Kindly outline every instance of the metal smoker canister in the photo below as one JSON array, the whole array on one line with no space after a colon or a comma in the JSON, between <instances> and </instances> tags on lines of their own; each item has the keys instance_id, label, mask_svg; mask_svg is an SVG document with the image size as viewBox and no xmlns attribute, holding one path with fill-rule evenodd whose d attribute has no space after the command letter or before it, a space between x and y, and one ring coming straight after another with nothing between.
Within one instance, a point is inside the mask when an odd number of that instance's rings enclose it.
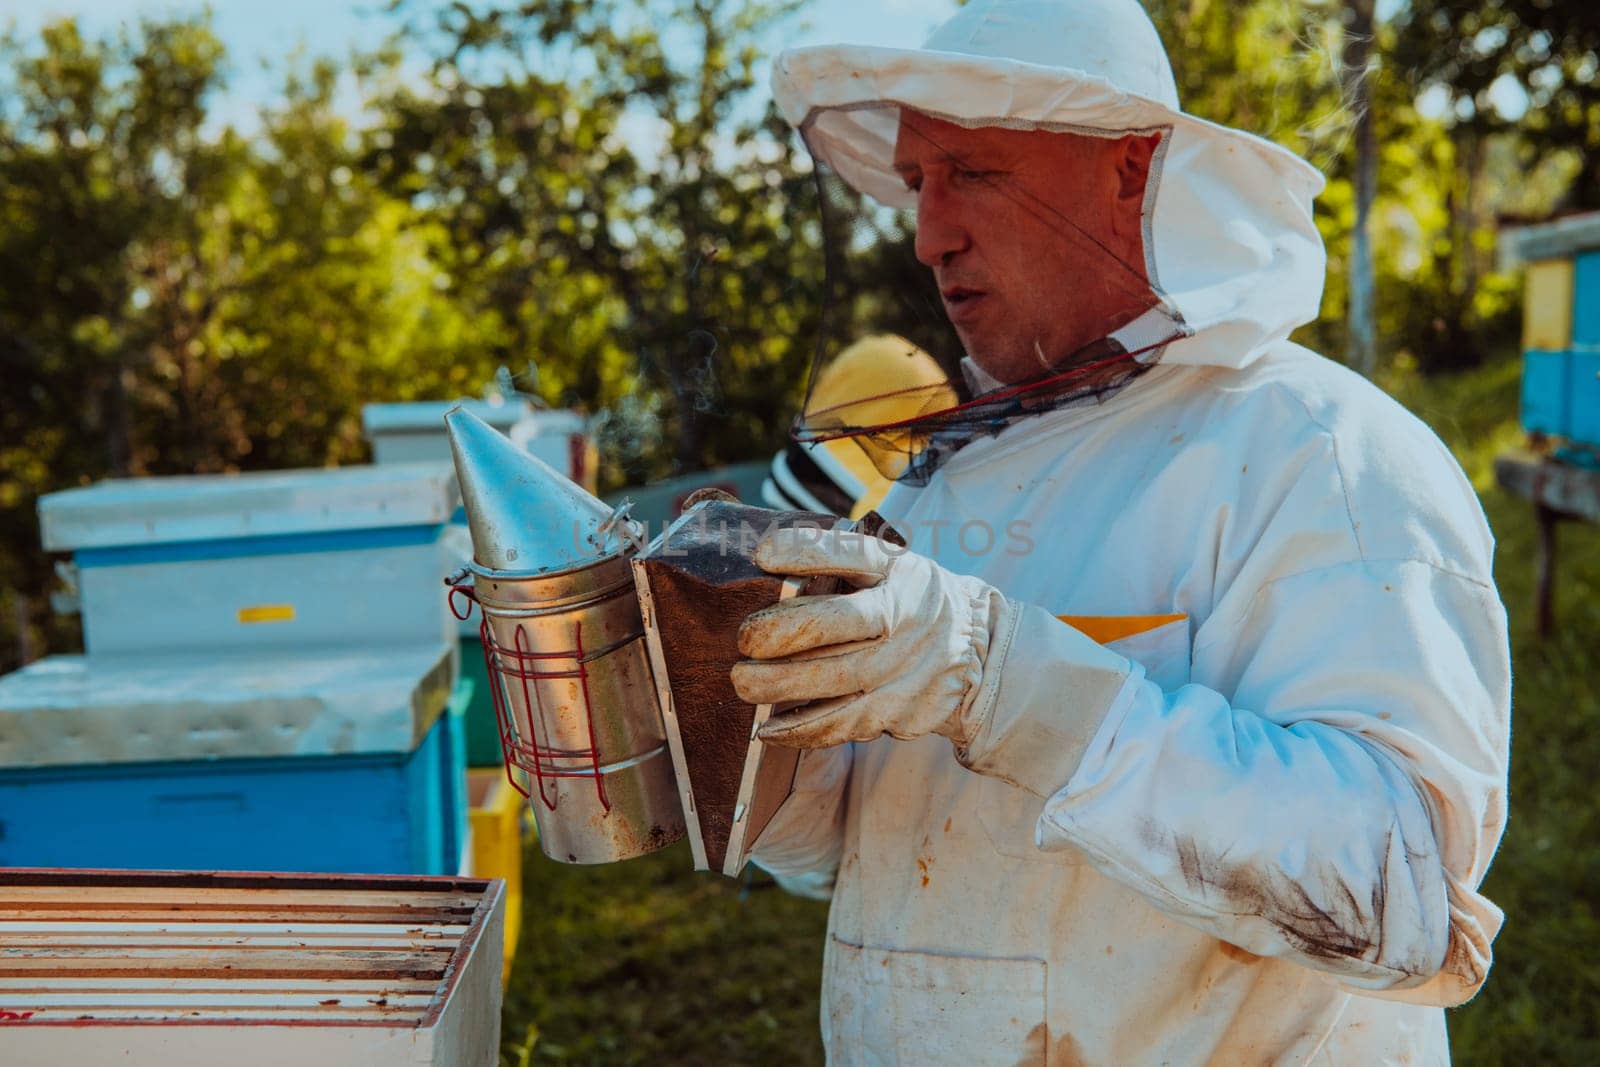
<instances>
[{"instance_id":1,"label":"metal smoker canister","mask_svg":"<svg viewBox=\"0 0 1600 1067\"><path fill-rule=\"evenodd\" d=\"M542 850L557 861L588 864L618 861L651 852L684 837L685 823L652 678L629 560L634 548L605 505L465 411L454 410L446 418L474 547L470 586L453 581L453 592L471 596L483 615L481 634L509 776L531 799Z\"/></svg>"}]
</instances>

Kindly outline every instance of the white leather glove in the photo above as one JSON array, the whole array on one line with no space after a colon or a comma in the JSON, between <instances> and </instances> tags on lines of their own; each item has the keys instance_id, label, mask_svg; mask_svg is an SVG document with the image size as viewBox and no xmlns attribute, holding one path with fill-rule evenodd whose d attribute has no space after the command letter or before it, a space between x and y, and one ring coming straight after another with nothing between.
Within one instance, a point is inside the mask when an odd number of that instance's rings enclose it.
<instances>
[{"instance_id":1,"label":"white leather glove","mask_svg":"<svg viewBox=\"0 0 1600 1067\"><path fill-rule=\"evenodd\" d=\"M1016 610L997 591L980 580L951 573L926 558L873 537L851 532L796 528L773 531L757 545L754 561L767 572L782 575L837 577L859 588L846 594L797 597L751 614L740 627L739 648L749 659L734 666L731 679L741 699L754 704L805 704L770 718L758 732L761 740L790 747L817 748L889 735L903 740L938 733L964 749L981 728L972 712L983 678L993 636Z\"/></svg>"}]
</instances>

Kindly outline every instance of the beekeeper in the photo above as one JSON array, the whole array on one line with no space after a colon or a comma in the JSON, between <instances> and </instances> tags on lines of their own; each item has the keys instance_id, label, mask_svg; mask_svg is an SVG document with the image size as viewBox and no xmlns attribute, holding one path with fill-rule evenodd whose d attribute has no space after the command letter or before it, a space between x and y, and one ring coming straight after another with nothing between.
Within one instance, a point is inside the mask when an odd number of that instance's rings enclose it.
<instances>
[{"instance_id":1,"label":"beekeeper","mask_svg":"<svg viewBox=\"0 0 1600 1067\"><path fill-rule=\"evenodd\" d=\"M1160 39L1135 0L973 0L916 51L834 46L787 52L775 68L776 99L821 166L882 203L916 209L916 255L931 270L966 351L977 396L926 422L928 449L881 508L912 543L909 552L883 541L794 531L764 540L757 561L775 573L840 575L855 592L790 601L746 620L734 680L744 700L805 702L764 727L767 740L804 748L795 791L758 843L757 861L786 877L835 878L824 969L822 1033L839 1063L1442 1063L1449 1057L1442 1007L1463 1003L1484 984L1502 913L1478 891L1505 822L1509 705L1507 626L1491 577L1492 539L1470 486L1436 436L1364 380L1286 339L1317 314L1325 262L1310 203L1323 184L1311 167L1270 143L1183 114Z\"/></svg>"}]
</instances>

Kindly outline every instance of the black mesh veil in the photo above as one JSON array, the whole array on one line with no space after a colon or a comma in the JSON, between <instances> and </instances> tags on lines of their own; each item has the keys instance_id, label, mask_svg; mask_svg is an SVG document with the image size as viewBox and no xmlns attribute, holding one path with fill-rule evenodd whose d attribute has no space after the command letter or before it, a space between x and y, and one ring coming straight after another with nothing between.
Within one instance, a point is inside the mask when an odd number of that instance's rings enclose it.
<instances>
[{"instance_id":1,"label":"black mesh veil","mask_svg":"<svg viewBox=\"0 0 1600 1067\"><path fill-rule=\"evenodd\" d=\"M1156 365L1167 345L1189 332L1156 278L1150 221L1168 130L1117 131L1029 127L988 139L929 116L884 105L877 125L916 140L895 160L909 186L897 206L883 203L852 188L814 142L811 122L801 131L813 156L826 264L824 307L804 406L792 434L804 447L838 452L847 440L859 448L883 476L921 485L960 447L1038 413L1101 401ZM1135 256L1122 255L1098 235L1093 205L1075 202L1075 175L997 155L1051 136L1119 140L1140 136L1152 144L1141 202L1132 207L1141 233ZM1071 159L1078 146L1057 146ZM925 233L918 239L919 204Z\"/></svg>"}]
</instances>

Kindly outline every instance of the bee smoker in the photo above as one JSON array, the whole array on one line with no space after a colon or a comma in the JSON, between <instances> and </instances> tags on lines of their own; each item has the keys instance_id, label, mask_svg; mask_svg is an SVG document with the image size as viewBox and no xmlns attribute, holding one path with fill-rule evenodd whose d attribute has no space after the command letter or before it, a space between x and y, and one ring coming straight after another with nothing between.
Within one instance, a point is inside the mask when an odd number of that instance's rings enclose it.
<instances>
[{"instance_id":1,"label":"bee smoker","mask_svg":"<svg viewBox=\"0 0 1600 1067\"><path fill-rule=\"evenodd\" d=\"M532 803L542 851L556 861L585 864L613 862L652 852L685 836L685 822L652 678L630 564L640 536L633 523L459 407L445 416L474 550L473 562L450 581L452 610L465 619L476 603L481 615L480 632L508 777Z\"/></svg>"}]
</instances>

